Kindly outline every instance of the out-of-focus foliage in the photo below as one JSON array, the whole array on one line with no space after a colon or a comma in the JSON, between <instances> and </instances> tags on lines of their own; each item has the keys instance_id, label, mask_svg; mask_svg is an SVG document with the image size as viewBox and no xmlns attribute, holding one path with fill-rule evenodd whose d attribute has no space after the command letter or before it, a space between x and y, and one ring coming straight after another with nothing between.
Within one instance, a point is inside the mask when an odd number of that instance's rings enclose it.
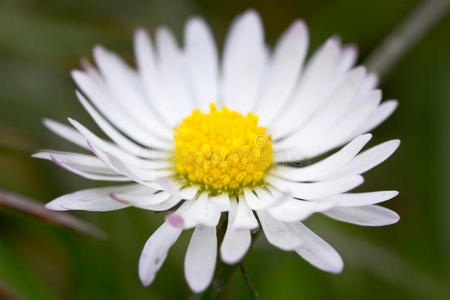
<instances>
[{"instance_id":1,"label":"out-of-focus foliage","mask_svg":"<svg viewBox=\"0 0 450 300\"><path fill-rule=\"evenodd\" d=\"M90 57L93 44L102 43L132 62L131 40L134 28L140 26L153 31L159 24L167 24L181 37L185 20L192 15L203 15L210 24L221 45L232 17L250 7L260 10L265 23L268 41L272 46L278 35L296 18L302 17L309 25L313 50L330 35L339 34L344 42L354 42L359 45L362 61L370 52L417 4L416 0L393 1L389 0L293 1L220 1L198 0L194 1L42 0L1 0L0 8L0 186L44 202L62 194L97 185L72 175L50 163L29 158L32 152L41 148L73 149L71 145L52 135L40 123L45 116L61 121L70 116L93 125L75 98L69 71L78 67L80 57ZM342 275L330 275L315 269L294 254L275 250L261 237L245 259L247 270L262 299L362 299L395 298L418 299L448 299L450 295L450 157L450 16L448 15L391 70L381 83L385 99L398 98L401 103L396 113L375 131L371 145L392 138L402 138L402 145L394 156L378 168L366 174L364 190L399 189L400 196L386 204L401 214L401 221L393 226L378 228L364 228L327 220L320 216L315 216L306 222L340 251L347 265ZM105 241L47 224L10 210L0 210L0 290L27 299L181 299L189 297L190 292L183 278L183 258L190 232L186 232L170 253L154 284L148 288L142 287L137 277L137 264L141 249L148 237L162 221L164 216L130 208L125 210L105 213L77 212L73 214L103 229L110 237ZM232 299L250 297L241 275L237 271L222 297Z\"/></svg>"}]
</instances>

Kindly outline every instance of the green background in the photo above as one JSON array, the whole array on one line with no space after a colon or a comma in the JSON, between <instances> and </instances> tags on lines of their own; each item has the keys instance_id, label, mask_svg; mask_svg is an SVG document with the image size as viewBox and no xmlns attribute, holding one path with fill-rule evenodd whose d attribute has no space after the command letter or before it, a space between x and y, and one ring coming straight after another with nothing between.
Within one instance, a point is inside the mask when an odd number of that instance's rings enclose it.
<instances>
[{"instance_id":1,"label":"green background","mask_svg":"<svg viewBox=\"0 0 450 300\"><path fill-rule=\"evenodd\" d=\"M134 27L141 26L153 32L158 25L167 24L180 38L187 17L202 14L211 25L220 45L233 16L252 6L261 13L265 24L268 43L272 46L278 35L296 18L303 18L310 28L312 50L331 35L339 34L344 42L353 42L359 45L361 63L380 41L420 2L414 0L270 1L126 1L0 0L0 187L46 202L62 194L97 185L67 172L48 162L30 158L31 153L42 148L69 150L74 148L44 128L40 120L46 116L63 122L66 117L72 117L94 128L92 122L77 101L69 71L78 67L80 57L91 57L91 49L98 42L117 52L128 60L132 60L132 38ZM449 14L394 66L380 83L385 99L399 99L400 106L392 117L377 129L371 145L393 138L400 138L402 143L399 149L387 162L366 174L365 191L397 189L401 194L385 205L401 214L400 223L387 227L365 228L329 220L322 216L313 216L306 223L339 250L346 264L342 275L327 274L312 267L295 254L280 251L268 245L264 238L259 238L244 260L248 272L262 299L395 299L450 299L450 167L450 18ZM137 262L145 241L163 220L163 215L130 208L108 213L72 212L76 216L101 228L108 234L108 240L101 240L37 220L9 209L0 209L0 290L8 290L24 299L183 299L191 296L183 276L183 260L190 232L186 232L173 248L152 286L143 288L137 277ZM221 297L225 299L245 299L250 297L241 274L237 271Z\"/></svg>"}]
</instances>

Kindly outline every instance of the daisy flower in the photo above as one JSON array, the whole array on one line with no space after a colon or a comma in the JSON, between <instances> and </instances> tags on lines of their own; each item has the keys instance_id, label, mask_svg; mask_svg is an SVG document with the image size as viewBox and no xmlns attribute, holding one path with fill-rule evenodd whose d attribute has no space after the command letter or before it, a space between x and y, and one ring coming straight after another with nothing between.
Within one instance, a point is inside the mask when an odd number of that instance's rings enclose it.
<instances>
[{"instance_id":1,"label":"daisy flower","mask_svg":"<svg viewBox=\"0 0 450 300\"><path fill-rule=\"evenodd\" d=\"M354 46L343 46L337 38L330 38L305 62L309 39L306 24L298 19L283 33L272 51L265 43L262 21L255 11L250 10L237 17L233 22L226 39L223 56L220 60L212 33L205 22L198 18L190 19L185 26L184 47L180 48L171 32L165 27L157 29L153 42L143 29L136 30L134 42L137 69L132 68L116 55L97 45L93 52L97 69L86 61L82 63L83 70L73 70L72 76L78 87L76 97L108 138L99 137L77 121L69 118L71 127L51 120L43 121L50 130L84 149L87 153L40 151L35 157L50 160L69 171L91 180L121 182L119 185L83 190L62 196L48 203L45 207L56 210L112 211L132 206L151 211L168 211L165 221L146 242L139 261L139 277L144 285L151 284L166 258L168 251L184 230L194 228L184 261L184 270L187 283L195 293L205 290L213 278L218 252L225 263L234 264L241 260L249 248L253 231L262 230L269 243L285 251L293 251L319 269L334 273L342 272L343 264L341 257L331 246L305 226L302 221L314 213L320 213L337 220L363 226L378 226L396 223L399 218L396 213L376 204L396 197L397 191L348 193L363 183L362 174L387 159L399 147L399 140L392 140L362 151L371 138L368 132L385 120L396 108L397 100L381 101L381 91L376 89L377 77L361 66L354 66L358 53ZM218 241L216 230L223 223L227 230L222 240Z\"/></svg>"}]
</instances>

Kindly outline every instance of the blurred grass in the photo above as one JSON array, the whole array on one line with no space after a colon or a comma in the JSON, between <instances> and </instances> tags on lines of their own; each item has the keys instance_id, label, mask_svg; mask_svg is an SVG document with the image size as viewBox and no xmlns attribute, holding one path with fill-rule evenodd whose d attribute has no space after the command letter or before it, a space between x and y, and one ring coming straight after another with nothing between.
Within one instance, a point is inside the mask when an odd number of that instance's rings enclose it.
<instances>
[{"instance_id":1,"label":"blurred grass","mask_svg":"<svg viewBox=\"0 0 450 300\"><path fill-rule=\"evenodd\" d=\"M268 42L272 45L286 26L296 18L304 18L309 25L313 50L330 35L339 34L344 41L358 44L362 61L370 52L417 4L416 0L390 1L386 0L372 1L345 0L339 1L206 1L115 1L1 0L0 5L0 167L0 186L45 202L65 193L97 185L66 172L47 162L31 159L30 154L39 148L72 149L71 145L52 135L41 124L41 118L48 117L63 121L69 116L93 125L73 95L74 86L69 75L70 69L77 68L80 57L89 57L94 44L101 43L124 56L128 60L132 60L131 44L133 29L140 25L152 31L160 24L167 24L180 36L186 19L192 15L203 15L211 25L221 45L231 19L246 8L253 7L260 11L265 22ZM292 253L285 253L270 247L262 237L245 259L246 268L262 299L289 299L293 298L342 299L354 298L375 299L450 299L450 189L449 185L450 117L450 19L448 15L423 40L398 63L384 79L381 87L386 99L398 97L401 106L388 121L377 129L371 145L392 138L402 138L402 145L391 159L366 175L364 190L397 189L401 192L397 198L386 205L398 211L402 218L397 225L381 228L365 228L329 221L319 215L306 222L340 251L346 263L345 271L339 276L326 274L313 268ZM7 289L24 299L124 299L128 298L182 299L191 295L183 277L183 258L190 232L185 233L174 247L152 286L148 288L142 287L137 276L137 264L140 252L147 238L163 220L163 215L132 209L107 213L72 213L108 232L109 240L100 241L5 210L0 210L0 295ZM223 296L229 299L247 299L249 295L241 275L237 272Z\"/></svg>"}]
</instances>

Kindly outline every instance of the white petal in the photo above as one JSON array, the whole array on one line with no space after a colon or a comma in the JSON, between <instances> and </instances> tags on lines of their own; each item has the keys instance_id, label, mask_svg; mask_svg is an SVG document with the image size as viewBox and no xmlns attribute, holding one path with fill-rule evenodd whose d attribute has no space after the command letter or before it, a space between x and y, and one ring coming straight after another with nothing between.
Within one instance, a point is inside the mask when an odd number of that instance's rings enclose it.
<instances>
[{"instance_id":1,"label":"white petal","mask_svg":"<svg viewBox=\"0 0 450 300\"><path fill-rule=\"evenodd\" d=\"M387 100L382 103L372 115L364 124L360 130L360 132L367 132L373 129L382 123L394 112L398 105L398 101L394 100Z\"/></svg>"},{"instance_id":2,"label":"white petal","mask_svg":"<svg viewBox=\"0 0 450 300\"><path fill-rule=\"evenodd\" d=\"M96 142L101 142L97 139L95 142L88 139L88 143L90 146L93 153L106 164L118 173L127 177L132 180L145 185L151 184L160 178L164 178L173 174L173 172L169 169L147 169L135 166L127 162L127 157L122 155L121 151L115 151L115 149L111 148L115 153L108 152L103 150L97 146Z\"/></svg>"},{"instance_id":3,"label":"white petal","mask_svg":"<svg viewBox=\"0 0 450 300\"><path fill-rule=\"evenodd\" d=\"M165 96L163 93L156 62L155 53L151 40L146 31L142 29L138 29L135 33L134 45L136 62L144 90L149 101L150 106L160 113L160 106L165 102ZM169 124L164 118L161 118L164 123Z\"/></svg>"},{"instance_id":4,"label":"white petal","mask_svg":"<svg viewBox=\"0 0 450 300\"><path fill-rule=\"evenodd\" d=\"M309 183L302 183L289 181L271 176L267 176L267 181L278 189L284 192L290 193L294 197L307 200L321 198L345 192L350 190L354 188L363 183L363 178L358 175L349 176L343 177L333 180Z\"/></svg>"},{"instance_id":5,"label":"white petal","mask_svg":"<svg viewBox=\"0 0 450 300\"><path fill-rule=\"evenodd\" d=\"M207 193L201 193L198 198L184 205L185 207L172 214L170 214L167 218L171 225L177 227L182 227L185 229L191 228L199 224L206 226L213 227L217 226L221 213L216 207L215 205L211 203Z\"/></svg>"},{"instance_id":6,"label":"white petal","mask_svg":"<svg viewBox=\"0 0 450 300\"><path fill-rule=\"evenodd\" d=\"M159 28L156 33L156 40L159 58L159 72L164 94L164 101L158 102L158 107L164 119L168 121L171 126L175 126L181 122L183 118L189 115L195 107L195 103L188 85L186 70L180 49L179 49L172 33L166 28Z\"/></svg>"},{"instance_id":7,"label":"white petal","mask_svg":"<svg viewBox=\"0 0 450 300\"><path fill-rule=\"evenodd\" d=\"M249 229L243 229L238 231L234 230L233 226L234 220L236 216L237 210L237 203L233 201L231 204L231 208L228 215L228 223L226 232L220 248L221 257L224 262L228 264L234 264L240 261L248 250L251 244L251 234Z\"/></svg>"},{"instance_id":8,"label":"white petal","mask_svg":"<svg viewBox=\"0 0 450 300\"><path fill-rule=\"evenodd\" d=\"M203 111L207 111L209 103L218 101L218 56L216 47L213 36L210 30L204 20L197 18L193 18L188 21L185 27L185 51L187 68L196 100Z\"/></svg>"},{"instance_id":9,"label":"white petal","mask_svg":"<svg viewBox=\"0 0 450 300\"><path fill-rule=\"evenodd\" d=\"M230 205L230 200L228 194L223 193L216 196L210 196L209 201L215 205L218 210L223 211L229 211L231 206Z\"/></svg>"},{"instance_id":10,"label":"white petal","mask_svg":"<svg viewBox=\"0 0 450 300\"><path fill-rule=\"evenodd\" d=\"M368 143L372 136L371 134L367 134L355 138L354 140L342 148L342 149L317 163L303 168L299 168L284 166L277 166L270 172L279 177L295 181L309 181L316 180L331 173L345 165L354 158L357 153Z\"/></svg>"},{"instance_id":11,"label":"white petal","mask_svg":"<svg viewBox=\"0 0 450 300\"><path fill-rule=\"evenodd\" d=\"M258 222L247 202L245 198L246 197L240 197L239 199L237 211L235 219L233 225L234 230L238 231L243 229L245 230L249 229L252 230L258 228Z\"/></svg>"},{"instance_id":12,"label":"white petal","mask_svg":"<svg viewBox=\"0 0 450 300\"><path fill-rule=\"evenodd\" d=\"M135 206L139 206L152 205L159 204L168 200L171 196L169 193L162 191L155 193L155 189L147 188L151 190L143 194L139 194L133 193L134 194L120 193L111 193L110 196L115 200L128 205Z\"/></svg>"},{"instance_id":13,"label":"white petal","mask_svg":"<svg viewBox=\"0 0 450 300\"><path fill-rule=\"evenodd\" d=\"M355 193L344 193L324 198L315 199L311 201L318 202L334 202L337 207L351 207L364 206L378 203L386 201L391 199L398 195L398 191L376 191L378 192Z\"/></svg>"},{"instance_id":14,"label":"white petal","mask_svg":"<svg viewBox=\"0 0 450 300\"><path fill-rule=\"evenodd\" d=\"M181 197L173 196L173 195L166 200L158 204L139 204L137 203L133 205L136 206L136 207L147 210L160 212L162 211L166 211L178 205L182 199ZM114 195L109 195L112 196Z\"/></svg>"},{"instance_id":15,"label":"white petal","mask_svg":"<svg viewBox=\"0 0 450 300\"><path fill-rule=\"evenodd\" d=\"M143 285L146 286L150 285L153 281L157 272L160 269L166 258L170 248L176 241L181 234L182 230L170 226L166 223L163 223L150 237L145 244L139 260L139 277Z\"/></svg>"},{"instance_id":16,"label":"white petal","mask_svg":"<svg viewBox=\"0 0 450 300\"><path fill-rule=\"evenodd\" d=\"M155 170L145 169L139 168L126 163L126 162L114 154L107 152L103 152L91 143L93 151L96 155L120 174L124 175L132 180L145 185L154 186L154 182L161 178L165 178L173 174L173 171L166 169Z\"/></svg>"},{"instance_id":17,"label":"white petal","mask_svg":"<svg viewBox=\"0 0 450 300\"><path fill-rule=\"evenodd\" d=\"M237 110L242 113L247 113L253 106L257 98L258 93L263 77L267 59L267 53L264 42L264 34L262 22L258 14L254 10L250 10L236 18L231 27L225 42L225 46L223 62L223 87L222 87L224 102L229 108Z\"/></svg>"},{"instance_id":18,"label":"white petal","mask_svg":"<svg viewBox=\"0 0 450 300\"><path fill-rule=\"evenodd\" d=\"M326 211L337 205L332 202L316 202L304 201L296 199L292 199L287 201L280 205L270 209L268 211L270 215L280 221L287 222L292 222L301 221L307 218L313 214L313 213Z\"/></svg>"},{"instance_id":19,"label":"white petal","mask_svg":"<svg viewBox=\"0 0 450 300\"><path fill-rule=\"evenodd\" d=\"M339 42L333 38L327 41L314 55L307 65L297 90L285 109L284 113L280 114L274 125L273 134L275 139L283 136L296 130L306 121L310 118L310 117L322 103L328 90L323 87L328 87L332 79L336 69L340 51L340 47Z\"/></svg>"},{"instance_id":20,"label":"white petal","mask_svg":"<svg viewBox=\"0 0 450 300\"><path fill-rule=\"evenodd\" d=\"M263 188L255 188L253 191L249 189L245 189L244 191L244 195L247 202L250 208L254 210L267 209L273 206L282 200L280 197L282 197L282 195L272 195L270 192Z\"/></svg>"},{"instance_id":21,"label":"white petal","mask_svg":"<svg viewBox=\"0 0 450 300\"><path fill-rule=\"evenodd\" d=\"M44 159L52 161L52 157L57 161L80 170L94 173L98 173L110 175L117 175L117 173L111 169L103 162L95 156L80 153L57 151L49 150L36 153L32 155L33 158L37 158Z\"/></svg>"},{"instance_id":22,"label":"white petal","mask_svg":"<svg viewBox=\"0 0 450 300\"><path fill-rule=\"evenodd\" d=\"M91 151L95 148L99 149L99 151L111 153L123 160L128 164L136 167L146 169L146 168L151 169L160 166L160 162L155 163L153 160L143 159L134 156L123 150L115 145L105 141L100 138L94 134L88 129L84 126L78 122L74 120L69 118L70 123L90 142L88 144ZM166 159L170 154L169 152L165 152L148 150L148 154L144 157L156 160ZM93 153L97 155L100 153ZM102 159L101 157L98 158Z\"/></svg>"},{"instance_id":23,"label":"white petal","mask_svg":"<svg viewBox=\"0 0 450 300\"><path fill-rule=\"evenodd\" d=\"M83 190L61 196L46 204L46 208L53 210L77 210L100 211L107 211L120 209L128 206L113 200L109 196L110 192L115 192L119 193L124 192L130 192L142 188L142 186L137 184L132 184L130 185L116 186L97 188Z\"/></svg>"},{"instance_id":24,"label":"white petal","mask_svg":"<svg viewBox=\"0 0 450 300\"><path fill-rule=\"evenodd\" d=\"M368 73L364 80L358 95L356 101L353 101L353 104L356 105L368 99L368 95L374 91L375 90L378 83L378 78L376 74L372 73Z\"/></svg>"},{"instance_id":25,"label":"white petal","mask_svg":"<svg viewBox=\"0 0 450 300\"><path fill-rule=\"evenodd\" d=\"M50 158L54 163L68 171L73 173L84 178L92 180L107 181L124 182L131 181L130 179L125 176L120 176L120 173L115 173L118 175L113 175L97 173L89 171L85 171L84 168L76 166L77 165L70 164L60 161L51 154L50 153Z\"/></svg>"},{"instance_id":26,"label":"white petal","mask_svg":"<svg viewBox=\"0 0 450 300\"><path fill-rule=\"evenodd\" d=\"M361 174L373 168L384 161L392 155L400 145L400 140L391 140L373 147L359 154L346 165L344 167L326 177L329 178L335 178L348 175Z\"/></svg>"},{"instance_id":27,"label":"white petal","mask_svg":"<svg viewBox=\"0 0 450 300\"><path fill-rule=\"evenodd\" d=\"M343 74L352 68L356 62L358 55L358 48L354 45L348 45L343 49L339 59L338 65L336 69L336 73L341 74Z\"/></svg>"},{"instance_id":28,"label":"white petal","mask_svg":"<svg viewBox=\"0 0 450 300\"><path fill-rule=\"evenodd\" d=\"M277 220L271 216L267 212L263 210L259 210L257 213L262 227L265 235L268 241L273 245L283 250L288 251L295 250L301 245L301 241L295 233L291 230L283 223Z\"/></svg>"},{"instance_id":29,"label":"white petal","mask_svg":"<svg viewBox=\"0 0 450 300\"><path fill-rule=\"evenodd\" d=\"M169 177L164 177L156 179L156 182L159 186L158 190L159 189L164 190L172 194L180 197L184 199L190 200L194 198L199 190L199 186L184 186L178 181Z\"/></svg>"},{"instance_id":30,"label":"white petal","mask_svg":"<svg viewBox=\"0 0 450 300\"><path fill-rule=\"evenodd\" d=\"M341 221L358 225L365 226L379 226L390 225L398 222L400 218L398 214L391 210L380 206L374 205L370 205L368 206L354 207L336 208L324 213L326 215L331 218Z\"/></svg>"},{"instance_id":31,"label":"white petal","mask_svg":"<svg viewBox=\"0 0 450 300\"><path fill-rule=\"evenodd\" d=\"M196 293L200 293L208 287L212 280L214 274L217 252L217 244L216 227L209 227L198 225L195 229L190 241L186 254L184 265L185 269L185 276L188 284L192 291Z\"/></svg>"},{"instance_id":32,"label":"white petal","mask_svg":"<svg viewBox=\"0 0 450 300\"><path fill-rule=\"evenodd\" d=\"M122 105L129 106L125 103L121 105L115 94L111 92L102 80L96 75L89 72L83 72L75 70L71 73L74 80L83 92L96 107L112 124L138 142L144 145L155 138L155 135L151 134L150 131L143 127L131 116L127 112Z\"/></svg>"},{"instance_id":33,"label":"white petal","mask_svg":"<svg viewBox=\"0 0 450 300\"><path fill-rule=\"evenodd\" d=\"M126 65L122 59L113 53L108 51L99 45L94 48L94 58L104 79L106 84L119 102L123 110L127 112L134 120L154 136L158 137L170 137L170 128L162 123L152 110L148 100L143 95L142 91L143 89L136 73Z\"/></svg>"},{"instance_id":34,"label":"white petal","mask_svg":"<svg viewBox=\"0 0 450 300\"><path fill-rule=\"evenodd\" d=\"M190 214L186 212L191 208L191 207L194 203L194 201L184 201L178 208L175 212L171 213L169 213L166 217L166 221L172 226L178 228L186 229L194 227L198 224L192 217L192 213Z\"/></svg>"},{"instance_id":35,"label":"white petal","mask_svg":"<svg viewBox=\"0 0 450 300\"><path fill-rule=\"evenodd\" d=\"M43 122L45 126L53 132L67 140L85 149L89 149L85 137L78 132L72 128L68 126L50 119L44 119Z\"/></svg>"},{"instance_id":36,"label":"white petal","mask_svg":"<svg viewBox=\"0 0 450 300\"><path fill-rule=\"evenodd\" d=\"M366 71L364 67L358 67L345 74L343 81L336 89L336 91L330 94L322 107L312 116L310 120L306 122L302 128L276 144L278 149L288 149L294 146L298 146L302 144L307 144L314 143L324 135L330 126L331 126L341 119L352 107L351 103L356 97L366 75Z\"/></svg>"},{"instance_id":37,"label":"white petal","mask_svg":"<svg viewBox=\"0 0 450 300\"><path fill-rule=\"evenodd\" d=\"M193 205L194 208L197 205L202 202L204 203L204 207L194 215L194 219L200 224L207 226L213 227L217 226L218 223L221 215L221 212L217 209L215 205L212 204L207 193L202 193L195 201Z\"/></svg>"},{"instance_id":38,"label":"white petal","mask_svg":"<svg viewBox=\"0 0 450 300\"><path fill-rule=\"evenodd\" d=\"M326 136L322 136L320 140L316 143L311 143L305 144L309 147L305 151L311 158L326 152L347 142L353 138L356 131L376 109L381 99L381 91L377 90L372 93L369 100L365 101L358 107L349 111L342 119L328 130Z\"/></svg>"},{"instance_id":39,"label":"white petal","mask_svg":"<svg viewBox=\"0 0 450 300\"><path fill-rule=\"evenodd\" d=\"M301 246L295 250L301 257L314 266L324 271L334 273L338 273L342 272L343 266L343 260L334 248L300 222L288 224L296 233L302 242Z\"/></svg>"},{"instance_id":40,"label":"white petal","mask_svg":"<svg viewBox=\"0 0 450 300\"><path fill-rule=\"evenodd\" d=\"M79 100L83 106L106 135L108 135L117 145L139 157L144 157L148 155L149 149L146 149L138 145L127 138L120 133L103 118L89 103L77 90L76 95ZM156 138L150 140L146 146L155 148L166 149L171 149L173 143L166 140L166 141Z\"/></svg>"},{"instance_id":41,"label":"white petal","mask_svg":"<svg viewBox=\"0 0 450 300\"><path fill-rule=\"evenodd\" d=\"M258 101L255 110L259 117L258 123L262 124L268 124L286 103L291 95L301 73L308 46L309 39L307 27L302 20L296 20L281 36L276 44L266 85L263 91L262 99Z\"/></svg>"},{"instance_id":42,"label":"white petal","mask_svg":"<svg viewBox=\"0 0 450 300\"><path fill-rule=\"evenodd\" d=\"M147 182L147 185L156 189L165 191L176 197L183 199L190 200L196 196L199 189L197 186L184 187L181 183L170 177L162 177L157 179L153 182Z\"/></svg>"}]
</instances>

